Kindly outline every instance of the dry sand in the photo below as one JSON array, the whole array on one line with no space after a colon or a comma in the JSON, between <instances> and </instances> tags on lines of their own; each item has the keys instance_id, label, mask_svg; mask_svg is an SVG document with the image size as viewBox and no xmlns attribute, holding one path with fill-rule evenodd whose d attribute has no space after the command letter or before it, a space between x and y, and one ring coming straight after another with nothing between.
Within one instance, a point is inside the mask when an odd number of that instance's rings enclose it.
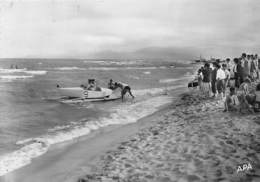
<instances>
[{"instance_id":1,"label":"dry sand","mask_svg":"<svg viewBox=\"0 0 260 182\"><path fill-rule=\"evenodd\" d=\"M232 181L236 182L241 181L260 181L260 114L251 114L223 113L223 102L218 100L208 99L204 98L196 93L188 93L182 95L180 101L174 104L164 113L155 115L151 118L152 126L141 129L138 133L130 137L118 145L116 149L108 151L85 169L85 174L80 177L78 181L85 182L101 181L108 182L112 181L133 182L164 182L179 181L183 182L188 181ZM248 168L241 171L237 171L239 167L243 168L243 164L247 164Z\"/></svg>"}]
</instances>

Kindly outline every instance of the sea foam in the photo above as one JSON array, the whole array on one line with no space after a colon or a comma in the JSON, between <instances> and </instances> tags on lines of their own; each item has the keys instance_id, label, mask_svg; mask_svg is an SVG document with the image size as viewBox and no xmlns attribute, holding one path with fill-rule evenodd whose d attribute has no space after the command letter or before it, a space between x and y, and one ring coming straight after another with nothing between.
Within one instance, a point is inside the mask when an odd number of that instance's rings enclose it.
<instances>
[{"instance_id":1,"label":"sea foam","mask_svg":"<svg viewBox=\"0 0 260 182\"><path fill-rule=\"evenodd\" d=\"M72 122L68 125L62 126L58 126L54 128L49 130L47 134L36 138L32 138L17 142L17 145L22 145L23 147L18 150L11 153L6 154L0 157L0 177L10 172L26 165L30 164L32 159L40 156L47 152L50 146L58 143L68 141L88 134L92 131L109 125L120 124L126 124L135 122L140 119L157 111L159 107L171 102L171 98L167 96L159 96L152 98L134 103L126 103L117 107L111 108L111 113L109 117L103 117L96 120L90 121Z\"/></svg>"},{"instance_id":2,"label":"sea foam","mask_svg":"<svg viewBox=\"0 0 260 182\"><path fill-rule=\"evenodd\" d=\"M30 78L33 78L33 75L26 75L28 76L22 75L1 75L0 78L0 80L7 81L22 80Z\"/></svg>"},{"instance_id":3,"label":"sea foam","mask_svg":"<svg viewBox=\"0 0 260 182\"><path fill-rule=\"evenodd\" d=\"M23 73L35 75L43 75L47 73L47 71L43 70L27 70L26 68L20 69L8 69L0 68L0 73Z\"/></svg>"},{"instance_id":4,"label":"sea foam","mask_svg":"<svg viewBox=\"0 0 260 182\"><path fill-rule=\"evenodd\" d=\"M90 67L87 69L92 70L102 70L106 71L115 70L150 70L161 69L165 69L168 67L164 67L148 66L150 67L146 66L142 67L132 66L128 66L130 67Z\"/></svg>"},{"instance_id":5,"label":"sea foam","mask_svg":"<svg viewBox=\"0 0 260 182\"><path fill-rule=\"evenodd\" d=\"M149 95L154 97L150 97L147 99L133 102L128 102L112 107L109 112L112 113L107 117L102 117L98 119L89 121L84 119L78 121L74 121L66 125L62 125L49 129L47 134L40 136L36 138L30 138L16 142L18 143L15 144L24 146L18 150L11 153L6 154L0 157L0 177L10 172L26 165L30 164L32 159L40 156L47 152L49 147L52 145L63 142L75 139L82 136L88 135L90 132L106 126L118 124L127 124L135 122L144 117L152 114L157 111L159 107L163 106L171 102L172 98L164 94L167 90L171 90L183 87L183 85L179 85L177 86L171 86L163 88L153 88L147 89L133 90L134 96L145 96Z\"/></svg>"},{"instance_id":6,"label":"sea foam","mask_svg":"<svg viewBox=\"0 0 260 182\"><path fill-rule=\"evenodd\" d=\"M77 67L73 66L75 67L58 67L53 69L63 71L78 70L87 70L85 68L81 68Z\"/></svg>"}]
</instances>

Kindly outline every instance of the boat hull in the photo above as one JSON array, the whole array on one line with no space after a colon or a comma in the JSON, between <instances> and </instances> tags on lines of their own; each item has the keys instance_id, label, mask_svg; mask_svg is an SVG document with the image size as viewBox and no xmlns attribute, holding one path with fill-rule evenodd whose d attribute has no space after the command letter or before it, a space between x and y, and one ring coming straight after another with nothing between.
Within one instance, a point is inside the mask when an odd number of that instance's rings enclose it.
<instances>
[{"instance_id":1,"label":"boat hull","mask_svg":"<svg viewBox=\"0 0 260 182\"><path fill-rule=\"evenodd\" d=\"M80 87L72 87L68 88L58 88L62 96L70 97L75 98L93 99L105 98L106 97L110 96L112 94L112 90L110 89L105 88L101 88L101 91L97 91L87 90Z\"/></svg>"}]
</instances>

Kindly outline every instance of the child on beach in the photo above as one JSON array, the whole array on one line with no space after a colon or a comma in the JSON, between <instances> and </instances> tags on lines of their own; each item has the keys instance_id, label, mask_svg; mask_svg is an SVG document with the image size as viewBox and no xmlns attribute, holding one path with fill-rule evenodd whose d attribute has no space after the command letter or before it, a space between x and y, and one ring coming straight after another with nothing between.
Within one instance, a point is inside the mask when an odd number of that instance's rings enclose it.
<instances>
[{"instance_id":1,"label":"child on beach","mask_svg":"<svg viewBox=\"0 0 260 182\"><path fill-rule=\"evenodd\" d=\"M224 105L225 109L224 108L224 112L229 111L239 111L239 107L240 105L239 100L236 94L235 93L235 88L233 87L230 88L230 93L226 98Z\"/></svg>"}]
</instances>

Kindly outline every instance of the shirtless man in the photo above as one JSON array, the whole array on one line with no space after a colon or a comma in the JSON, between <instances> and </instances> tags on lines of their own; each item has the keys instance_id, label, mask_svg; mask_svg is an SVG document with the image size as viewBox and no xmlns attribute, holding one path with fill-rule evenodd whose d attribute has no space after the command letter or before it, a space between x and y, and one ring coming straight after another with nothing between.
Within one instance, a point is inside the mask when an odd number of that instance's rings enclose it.
<instances>
[{"instance_id":1,"label":"shirtless man","mask_svg":"<svg viewBox=\"0 0 260 182\"><path fill-rule=\"evenodd\" d=\"M134 97L132 93L131 94L131 89L129 85L124 83L119 82L115 82L115 86L117 89L117 87L121 88L121 97L123 102L124 98L124 97L126 93L129 93L132 97L134 100Z\"/></svg>"}]
</instances>

